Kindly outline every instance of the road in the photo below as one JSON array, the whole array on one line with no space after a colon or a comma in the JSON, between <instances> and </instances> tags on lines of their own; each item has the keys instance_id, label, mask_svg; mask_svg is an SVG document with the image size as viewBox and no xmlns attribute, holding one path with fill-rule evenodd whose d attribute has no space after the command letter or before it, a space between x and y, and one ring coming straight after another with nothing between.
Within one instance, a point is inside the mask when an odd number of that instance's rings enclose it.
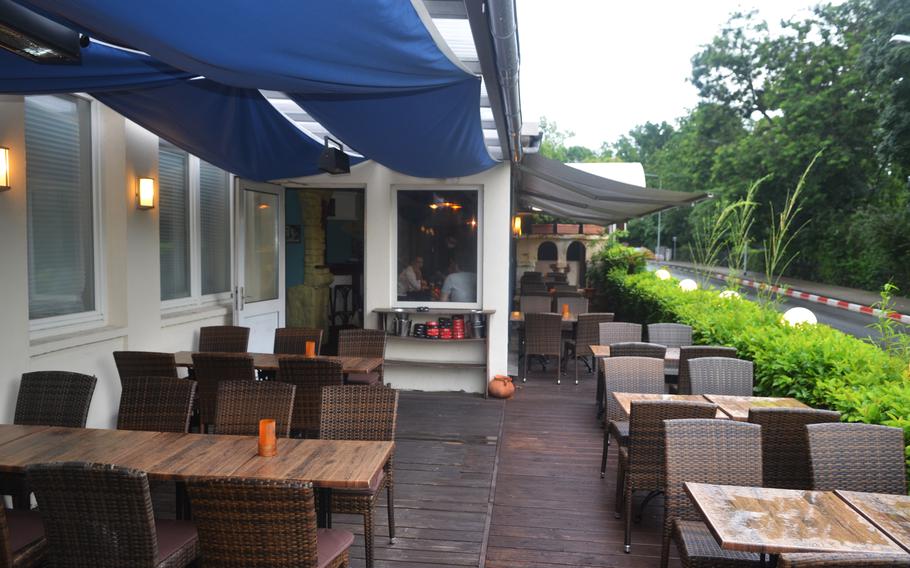
<instances>
[{"instance_id":1,"label":"road","mask_svg":"<svg viewBox=\"0 0 910 568\"><path fill-rule=\"evenodd\" d=\"M881 336L877 331L869 326L876 322L877 318L871 315L840 309L835 307L784 296L778 307L782 312L796 306L808 308L815 314L819 322L828 325L845 333L861 338L870 338L877 343L881 343ZM665 266L676 279L693 278L692 273L680 270L671 266ZM747 287L742 287L739 292L745 297L751 300L756 300L755 290ZM728 287L725 281L715 278L709 278L710 283L719 290ZM648 270L656 270L656 265L649 265ZM910 329L904 327L904 333L910 333Z\"/></svg>"}]
</instances>

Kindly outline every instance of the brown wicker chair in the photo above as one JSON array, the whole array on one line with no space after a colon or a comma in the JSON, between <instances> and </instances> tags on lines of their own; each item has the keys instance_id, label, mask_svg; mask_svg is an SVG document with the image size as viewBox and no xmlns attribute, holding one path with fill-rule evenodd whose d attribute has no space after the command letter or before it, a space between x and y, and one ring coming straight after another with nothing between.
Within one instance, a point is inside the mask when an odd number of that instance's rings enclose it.
<instances>
[{"instance_id":1,"label":"brown wicker chair","mask_svg":"<svg viewBox=\"0 0 910 568\"><path fill-rule=\"evenodd\" d=\"M583 314L587 314L589 309L589 302L588 298L578 295L563 295L563 293L558 293L556 300L556 313L562 313L563 307L564 305L568 305L570 313L576 315Z\"/></svg>"},{"instance_id":2,"label":"brown wicker chair","mask_svg":"<svg viewBox=\"0 0 910 568\"><path fill-rule=\"evenodd\" d=\"M164 377L177 378L178 376L174 353L147 352L143 351L115 351L113 355L122 386L125 385L128 380L135 377Z\"/></svg>"},{"instance_id":3,"label":"brown wicker chair","mask_svg":"<svg viewBox=\"0 0 910 568\"><path fill-rule=\"evenodd\" d=\"M552 356L557 357L556 372L557 384L561 384L562 332L562 315L553 313L525 313L524 318L524 326L525 346L522 364L522 381L526 382L527 378L528 360L529 355L537 355L545 357Z\"/></svg>"},{"instance_id":4,"label":"brown wicker chair","mask_svg":"<svg viewBox=\"0 0 910 568\"><path fill-rule=\"evenodd\" d=\"M321 411L322 389L326 386L339 386L343 384L343 377L342 366L340 362L332 360L294 356L281 356L279 360L278 380L282 382L296 385L296 390L293 415L291 421L291 433L318 438Z\"/></svg>"},{"instance_id":5,"label":"brown wicker chair","mask_svg":"<svg viewBox=\"0 0 910 568\"><path fill-rule=\"evenodd\" d=\"M753 396L753 363L747 360L725 357L701 357L688 359L688 375L691 394L709 394L739 396Z\"/></svg>"},{"instance_id":6,"label":"brown wicker chair","mask_svg":"<svg viewBox=\"0 0 910 568\"><path fill-rule=\"evenodd\" d=\"M200 328L198 352L239 353L246 353L248 350L248 344L250 329L246 327L234 326L208 326Z\"/></svg>"},{"instance_id":7,"label":"brown wicker chair","mask_svg":"<svg viewBox=\"0 0 910 568\"><path fill-rule=\"evenodd\" d=\"M320 423L320 438L330 440L394 441L397 421L398 391L387 387L336 386L323 388L322 405ZM373 564L373 519L375 507L383 488L386 489L390 541L394 543L395 533L394 508L394 484L391 457L380 474L366 491L334 491L332 498L332 512L364 515L364 535L366 566L371 568Z\"/></svg>"},{"instance_id":8,"label":"brown wicker chair","mask_svg":"<svg viewBox=\"0 0 910 568\"><path fill-rule=\"evenodd\" d=\"M349 563L349 548L355 538L350 532L338 529L317 529L312 485L307 482L258 480L252 479L221 479L192 482L187 485L194 519L198 528L201 565L225 568L329 568L346 567Z\"/></svg>"},{"instance_id":9,"label":"brown wicker chair","mask_svg":"<svg viewBox=\"0 0 910 568\"><path fill-rule=\"evenodd\" d=\"M812 424L807 426L810 461L813 480L813 490L833 490L838 489L851 491L894 494L907 494L903 431L898 428L875 425L852 423Z\"/></svg>"},{"instance_id":10,"label":"brown wicker chair","mask_svg":"<svg viewBox=\"0 0 910 568\"><path fill-rule=\"evenodd\" d=\"M702 516L685 491L684 482L747 486L761 486L762 476L760 426L729 420L702 420L686 419L664 421L666 483L661 568L667 568L671 538L676 541L682 566L686 568L721 568L758 567L762 565L757 554L725 550L721 548L703 520Z\"/></svg>"},{"instance_id":11,"label":"brown wicker chair","mask_svg":"<svg viewBox=\"0 0 910 568\"><path fill-rule=\"evenodd\" d=\"M261 419L271 418L276 420L276 434L280 437L289 437L296 387L290 384L274 381L242 381L220 381L218 385L214 423L215 433L220 434L253 436L259 434L259 423Z\"/></svg>"},{"instance_id":12,"label":"brown wicker chair","mask_svg":"<svg viewBox=\"0 0 910 568\"><path fill-rule=\"evenodd\" d=\"M610 357L643 357L660 359L662 363L665 357L667 348L663 345L644 342L619 342L610 344Z\"/></svg>"},{"instance_id":13,"label":"brown wicker chair","mask_svg":"<svg viewBox=\"0 0 910 568\"><path fill-rule=\"evenodd\" d=\"M684 346L680 348L678 378L678 383L676 387L677 394L692 394L690 376L689 359L712 357L721 357L736 358L737 352L735 348L723 346ZM673 385L671 385L671 393L673 390Z\"/></svg>"},{"instance_id":14,"label":"brown wicker chair","mask_svg":"<svg viewBox=\"0 0 910 568\"><path fill-rule=\"evenodd\" d=\"M200 432L205 433L207 425L213 423L215 412L215 406L219 382L225 380L254 380L256 376L253 360L250 355L234 353L193 353L193 363L194 377L197 382L197 406L200 417Z\"/></svg>"},{"instance_id":15,"label":"brown wicker chair","mask_svg":"<svg viewBox=\"0 0 910 568\"><path fill-rule=\"evenodd\" d=\"M147 477L144 472L112 465L73 462L31 465L27 469L28 482L35 492L45 529L49 561L56 568L184 567L193 563L197 556L197 539L195 526L186 521L156 521L153 513Z\"/></svg>"},{"instance_id":16,"label":"brown wicker chair","mask_svg":"<svg viewBox=\"0 0 910 568\"><path fill-rule=\"evenodd\" d=\"M580 357L587 364L586 358L594 356L589 346L599 344L599 327L600 323L612 322L614 318L614 313L583 313L578 315L578 320L575 330L575 336L566 342L566 358L574 358L575 378L575 384L579 384L578 371L578 361ZM587 367L594 370L593 364Z\"/></svg>"},{"instance_id":17,"label":"brown wicker chair","mask_svg":"<svg viewBox=\"0 0 910 568\"><path fill-rule=\"evenodd\" d=\"M601 467L601 478L605 477L606 467L611 437L615 438L620 447L627 445L629 432L629 421L623 410L611 393L616 392L625 392L662 394L664 390L664 364L663 359L636 357L610 357L602 361L606 387L606 394L604 422L604 440Z\"/></svg>"},{"instance_id":18,"label":"brown wicker chair","mask_svg":"<svg viewBox=\"0 0 910 568\"><path fill-rule=\"evenodd\" d=\"M338 348L338 356L345 356L379 358L384 358L387 338L386 332L382 330L360 329L348 329L339 331ZM348 384L369 385L382 384L384 376L383 365L375 371L370 373L356 374L349 374L346 379Z\"/></svg>"},{"instance_id":19,"label":"brown wicker chair","mask_svg":"<svg viewBox=\"0 0 910 568\"><path fill-rule=\"evenodd\" d=\"M45 561L47 543L44 537L44 531L40 516L37 511L7 511L4 506L0 506L0 568L31 568L42 566Z\"/></svg>"},{"instance_id":20,"label":"brown wicker chair","mask_svg":"<svg viewBox=\"0 0 910 568\"><path fill-rule=\"evenodd\" d=\"M279 328L275 330L273 354L301 355L306 355L306 344L309 340L315 343L315 351L317 355L320 354L323 331L322 329L314 328Z\"/></svg>"},{"instance_id":21,"label":"brown wicker chair","mask_svg":"<svg viewBox=\"0 0 910 568\"><path fill-rule=\"evenodd\" d=\"M619 448L620 457L617 478L617 511L624 507L625 523L625 552L631 552L632 498L635 491L644 490L652 493L666 491L663 421L682 419L711 419L716 415L717 407L713 404L697 402L669 401L639 401L631 404L628 446ZM647 504L647 498L641 507Z\"/></svg>"},{"instance_id":22,"label":"brown wicker chair","mask_svg":"<svg viewBox=\"0 0 910 568\"><path fill-rule=\"evenodd\" d=\"M604 322L599 325L599 345L609 345L622 342L640 342L642 339L642 327L640 324L625 322Z\"/></svg>"},{"instance_id":23,"label":"brown wicker chair","mask_svg":"<svg viewBox=\"0 0 910 568\"><path fill-rule=\"evenodd\" d=\"M184 433L188 432L196 386L195 380L156 376L146 377L134 376L123 383L117 425L117 429Z\"/></svg>"},{"instance_id":24,"label":"brown wicker chair","mask_svg":"<svg viewBox=\"0 0 910 568\"><path fill-rule=\"evenodd\" d=\"M78 373L59 371L41 371L22 374L15 412L14 424L23 425L39 425L81 428L85 426L93 394L97 381L95 377Z\"/></svg>"},{"instance_id":25,"label":"brown wicker chair","mask_svg":"<svg viewBox=\"0 0 910 568\"><path fill-rule=\"evenodd\" d=\"M803 554L784 554L780 556L777 566L781 568L868 568L883 567L910 568L910 556L903 554L888 555L878 554L845 554L813 554L805 553Z\"/></svg>"},{"instance_id":26,"label":"brown wicker chair","mask_svg":"<svg viewBox=\"0 0 910 568\"><path fill-rule=\"evenodd\" d=\"M656 323L647 325L648 342L659 344L669 347L679 347L692 345L692 327L688 325L675 323Z\"/></svg>"},{"instance_id":27,"label":"brown wicker chair","mask_svg":"<svg viewBox=\"0 0 910 568\"><path fill-rule=\"evenodd\" d=\"M760 425L762 439L763 487L808 490L812 488L812 482L806 424L839 422L841 414L833 411L797 408L751 408L749 412L749 422Z\"/></svg>"},{"instance_id":28,"label":"brown wicker chair","mask_svg":"<svg viewBox=\"0 0 910 568\"><path fill-rule=\"evenodd\" d=\"M540 295L523 294L519 299L519 306L522 313L549 313L553 312L552 305L553 299L545 289Z\"/></svg>"}]
</instances>

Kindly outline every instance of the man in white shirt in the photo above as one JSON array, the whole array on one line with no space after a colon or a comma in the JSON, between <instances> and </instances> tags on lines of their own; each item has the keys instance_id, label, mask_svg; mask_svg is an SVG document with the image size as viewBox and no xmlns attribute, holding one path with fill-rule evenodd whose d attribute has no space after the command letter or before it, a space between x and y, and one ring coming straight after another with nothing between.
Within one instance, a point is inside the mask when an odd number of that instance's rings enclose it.
<instances>
[{"instance_id":1,"label":"man in white shirt","mask_svg":"<svg viewBox=\"0 0 910 568\"><path fill-rule=\"evenodd\" d=\"M467 272L462 269L470 265L465 255L460 255L456 262L455 270L447 276L442 287L440 300L444 302L476 302L477 280L477 276L475 272Z\"/></svg>"},{"instance_id":2,"label":"man in white shirt","mask_svg":"<svg viewBox=\"0 0 910 568\"><path fill-rule=\"evenodd\" d=\"M398 280L398 296L406 296L409 292L413 292L422 290L422 271L423 261L422 257L418 256L412 260L410 264L403 269L399 275Z\"/></svg>"}]
</instances>

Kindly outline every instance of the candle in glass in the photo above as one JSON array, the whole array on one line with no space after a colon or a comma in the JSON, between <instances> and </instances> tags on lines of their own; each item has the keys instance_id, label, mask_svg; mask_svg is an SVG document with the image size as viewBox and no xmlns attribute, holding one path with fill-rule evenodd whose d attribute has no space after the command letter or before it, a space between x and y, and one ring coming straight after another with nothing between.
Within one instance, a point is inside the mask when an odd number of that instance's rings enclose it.
<instances>
[{"instance_id":1,"label":"candle in glass","mask_svg":"<svg viewBox=\"0 0 910 568\"><path fill-rule=\"evenodd\" d=\"M259 456L270 457L277 455L276 424L275 419L261 419L259 425L259 445L258 452Z\"/></svg>"},{"instance_id":2,"label":"candle in glass","mask_svg":"<svg viewBox=\"0 0 910 568\"><path fill-rule=\"evenodd\" d=\"M516 319L517 320L521 318L521 312L519 311L513 311L511 314L512 319Z\"/></svg>"},{"instance_id":3,"label":"candle in glass","mask_svg":"<svg viewBox=\"0 0 910 568\"><path fill-rule=\"evenodd\" d=\"M315 341L306 341L305 350L305 357L315 357L316 355Z\"/></svg>"},{"instance_id":4,"label":"candle in glass","mask_svg":"<svg viewBox=\"0 0 910 568\"><path fill-rule=\"evenodd\" d=\"M563 318L569 318L570 316L569 303L568 305L567 303L562 305L562 312Z\"/></svg>"}]
</instances>

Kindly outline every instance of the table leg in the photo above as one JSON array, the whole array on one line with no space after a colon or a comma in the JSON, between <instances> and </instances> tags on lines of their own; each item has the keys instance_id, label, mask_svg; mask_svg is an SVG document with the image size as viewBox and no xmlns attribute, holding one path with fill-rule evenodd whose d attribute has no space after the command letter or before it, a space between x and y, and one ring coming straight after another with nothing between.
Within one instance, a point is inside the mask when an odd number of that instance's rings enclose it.
<instances>
[{"instance_id":1,"label":"table leg","mask_svg":"<svg viewBox=\"0 0 910 568\"><path fill-rule=\"evenodd\" d=\"M318 488L316 490L319 503L318 511L317 524L318 528L332 528L332 512L331 508L332 494L332 490L329 488Z\"/></svg>"},{"instance_id":2,"label":"table leg","mask_svg":"<svg viewBox=\"0 0 910 568\"><path fill-rule=\"evenodd\" d=\"M602 420L605 411L604 402L605 381L605 377L603 373L603 368L599 359L595 357L594 361L597 368L597 381L596 396L597 416L598 420Z\"/></svg>"}]
</instances>

